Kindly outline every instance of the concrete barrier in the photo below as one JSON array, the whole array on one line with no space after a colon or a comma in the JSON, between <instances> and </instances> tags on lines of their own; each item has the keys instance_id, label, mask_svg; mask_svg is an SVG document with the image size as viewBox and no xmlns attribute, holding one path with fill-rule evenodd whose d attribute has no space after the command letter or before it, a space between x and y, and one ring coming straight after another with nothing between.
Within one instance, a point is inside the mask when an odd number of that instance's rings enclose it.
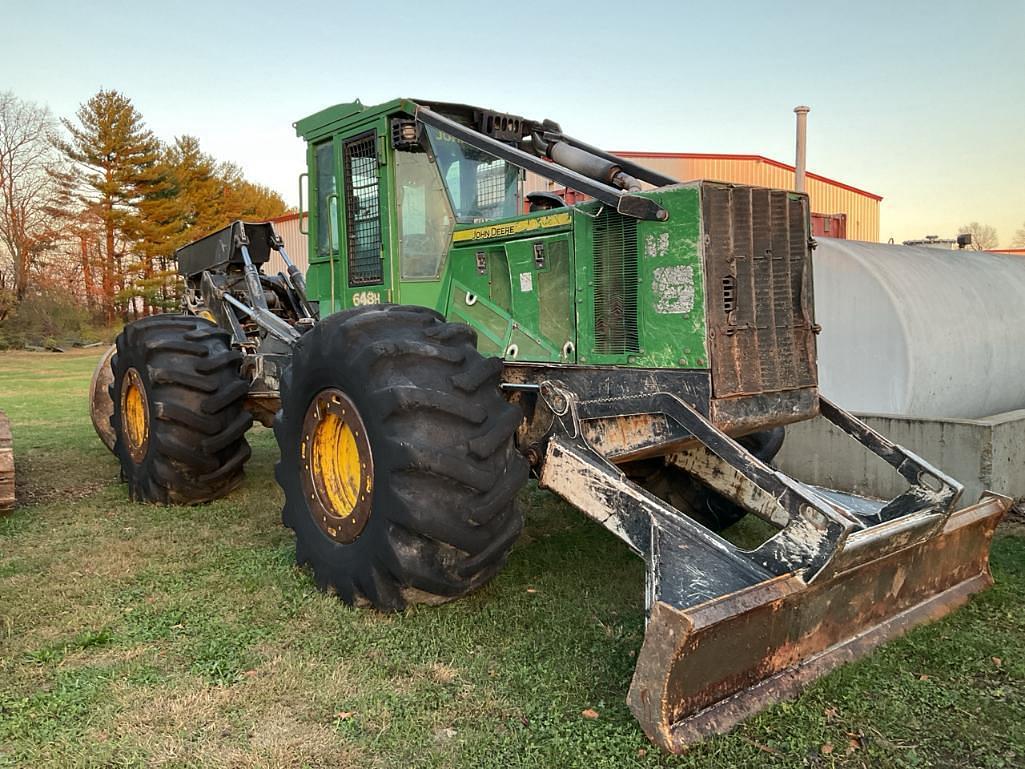
<instances>
[{"instance_id":1,"label":"concrete barrier","mask_svg":"<svg viewBox=\"0 0 1025 769\"><path fill-rule=\"evenodd\" d=\"M985 489L1019 499L1025 498L1025 409L978 419L932 419L873 414L858 414L859 418L887 437L930 462L966 486L962 504L974 503ZM892 497L902 492L907 486L888 464L867 452L857 443L821 418L789 426L784 445L774 464L801 481L871 496Z\"/></svg>"}]
</instances>

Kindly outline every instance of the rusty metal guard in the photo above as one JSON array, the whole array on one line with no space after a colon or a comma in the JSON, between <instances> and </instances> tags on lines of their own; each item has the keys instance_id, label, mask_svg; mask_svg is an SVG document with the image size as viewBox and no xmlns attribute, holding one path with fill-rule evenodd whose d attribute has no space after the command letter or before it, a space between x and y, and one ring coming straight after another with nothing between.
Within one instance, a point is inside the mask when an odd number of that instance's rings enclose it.
<instances>
[{"instance_id":1,"label":"rusty metal guard","mask_svg":"<svg viewBox=\"0 0 1025 769\"><path fill-rule=\"evenodd\" d=\"M629 706L651 740L674 753L709 735L725 732L756 712L794 694L814 679L920 624L938 619L964 604L970 596L992 584L988 563L990 541L1008 500L989 495L977 504L954 513L939 534L909 546L890 550L885 539L878 540L872 558L808 584L797 574L775 578L681 611L659 601L652 610L628 698ZM848 539L848 547L857 548L857 534Z\"/></svg>"}]
</instances>

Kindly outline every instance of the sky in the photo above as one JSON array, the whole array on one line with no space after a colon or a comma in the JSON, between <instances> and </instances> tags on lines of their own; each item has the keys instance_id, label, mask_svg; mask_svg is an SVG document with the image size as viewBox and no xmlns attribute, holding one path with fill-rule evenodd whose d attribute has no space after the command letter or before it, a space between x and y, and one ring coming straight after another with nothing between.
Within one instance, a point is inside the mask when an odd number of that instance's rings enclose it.
<instances>
[{"instance_id":1,"label":"sky","mask_svg":"<svg viewBox=\"0 0 1025 769\"><path fill-rule=\"evenodd\" d=\"M809 104L808 170L881 195L881 239L902 240L932 234L950 238L960 225L976 220L994 226L1004 247L1025 224L1025 0L808 2L587 1L578 3L354 2L180 2L22 2L2 0L0 8L0 87L67 117L100 88L119 90L131 98L150 128L165 141L182 134L196 135L207 153L239 164L251 180L273 187L295 206L305 154L291 124L329 105L357 99L369 105L400 96L476 104L539 119L552 117L570 134L607 149L758 154L793 164L795 104Z\"/></svg>"}]
</instances>

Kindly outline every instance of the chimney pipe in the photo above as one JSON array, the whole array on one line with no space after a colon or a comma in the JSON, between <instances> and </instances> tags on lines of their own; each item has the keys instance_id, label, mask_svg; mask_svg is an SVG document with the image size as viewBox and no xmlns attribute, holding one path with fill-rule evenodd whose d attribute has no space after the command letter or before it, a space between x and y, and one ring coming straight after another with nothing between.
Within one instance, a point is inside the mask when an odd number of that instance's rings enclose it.
<instances>
[{"instance_id":1,"label":"chimney pipe","mask_svg":"<svg viewBox=\"0 0 1025 769\"><path fill-rule=\"evenodd\" d=\"M806 185L805 181L806 169L807 125L807 114L811 107L801 105L794 108L796 115L796 151L795 174L795 188L797 192L806 192Z\"/></svg>"}]
</instances>

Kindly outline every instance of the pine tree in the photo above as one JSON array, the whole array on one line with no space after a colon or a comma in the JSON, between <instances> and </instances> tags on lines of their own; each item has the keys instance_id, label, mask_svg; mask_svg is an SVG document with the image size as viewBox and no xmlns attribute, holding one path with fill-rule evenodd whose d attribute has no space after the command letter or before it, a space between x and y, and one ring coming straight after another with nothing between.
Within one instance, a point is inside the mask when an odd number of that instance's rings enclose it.
<instances>
[{"instance_id":1,"label":"pine tree","mask_svg":"<svg viewBox=\"0 0 1025 769\"><path fill-rule=\"evenodd\" d=\"M56 144L75 166L75 172L67 177L73 197L81 207L101 221L104 235L101 280L105 315L108 322L113 321L118 299L132 295L125 288L124 269L129 250L142 233L138 208L142 200L165 183L158 167L160 143L144 123L142 117L129 98L114 90L101 90L80 107L76 114L77 123L65 118L61 121L69 135L68 141L60 141ZM145 272L152 269L144 260L140 269ZM121 313L127 316L127 303Z\"/></svg>"},{"instance_id":2,"label":"pine tree","mask_svg":"<svg viewBox=\"0 0 1025 769\"><path fill-rule=\"evenodd\" d=\"M245 180L239 167L231 163L221 163L219 170L219 174L223 180L223 209L229 220L242 219L252 221L257 221L275 218L284 214L288 209L280 195L266 187Z\"/></svg>"},{"instance_id":3,"label":"pine tree","mask_svg":"<svg viewBox=\"0 0 1025 769\"><path fill-rule=\"evenodd\" d=\"M176 282L172 268L174 252L182 246L217 230L237 219L271 218L285 212L285 204L276 194L245 181L239 169L229 164L218 164L214 158L202 151L198 138L184 134L162 148L154 172L159 180L141 202L139 208L141 223L139 249L147 264L155 265L152 271L134 276L133 289L148 305L171 309L176 303Z\"/></svg>"},{"instance_id":4,"label":"pine tree","mask_svg":"<svg viewBox=\"0 0 1025 769\"><path fill-rule=\"evenodd\" d=\"M175 273L167 269L170 255L183 242L187 224L180 208L183 191L174 162L167 147L162 147L158 161L153 167L154 183L139 204L139 240L137 247L141 265L144 269L136 271L131 288L132 295L141 298L146 308L164 310L174 309L177 297Z\"/></svg>"},{"instance_id":5,"label":"pine tree","mask_svg":"<svg viewBox=\"0 0 1025 769\"><path fill-rule=\"evenodd\" d=\"M211 233L224 226L227 215L221 203L223 183L218 174L217 162L212 157L201 150L197 138L186 135L176 139L169 152L169 161L173 164L182 194L181 208L187 228L185 237L179 245Z\"/></svg>"}]
</instances>

